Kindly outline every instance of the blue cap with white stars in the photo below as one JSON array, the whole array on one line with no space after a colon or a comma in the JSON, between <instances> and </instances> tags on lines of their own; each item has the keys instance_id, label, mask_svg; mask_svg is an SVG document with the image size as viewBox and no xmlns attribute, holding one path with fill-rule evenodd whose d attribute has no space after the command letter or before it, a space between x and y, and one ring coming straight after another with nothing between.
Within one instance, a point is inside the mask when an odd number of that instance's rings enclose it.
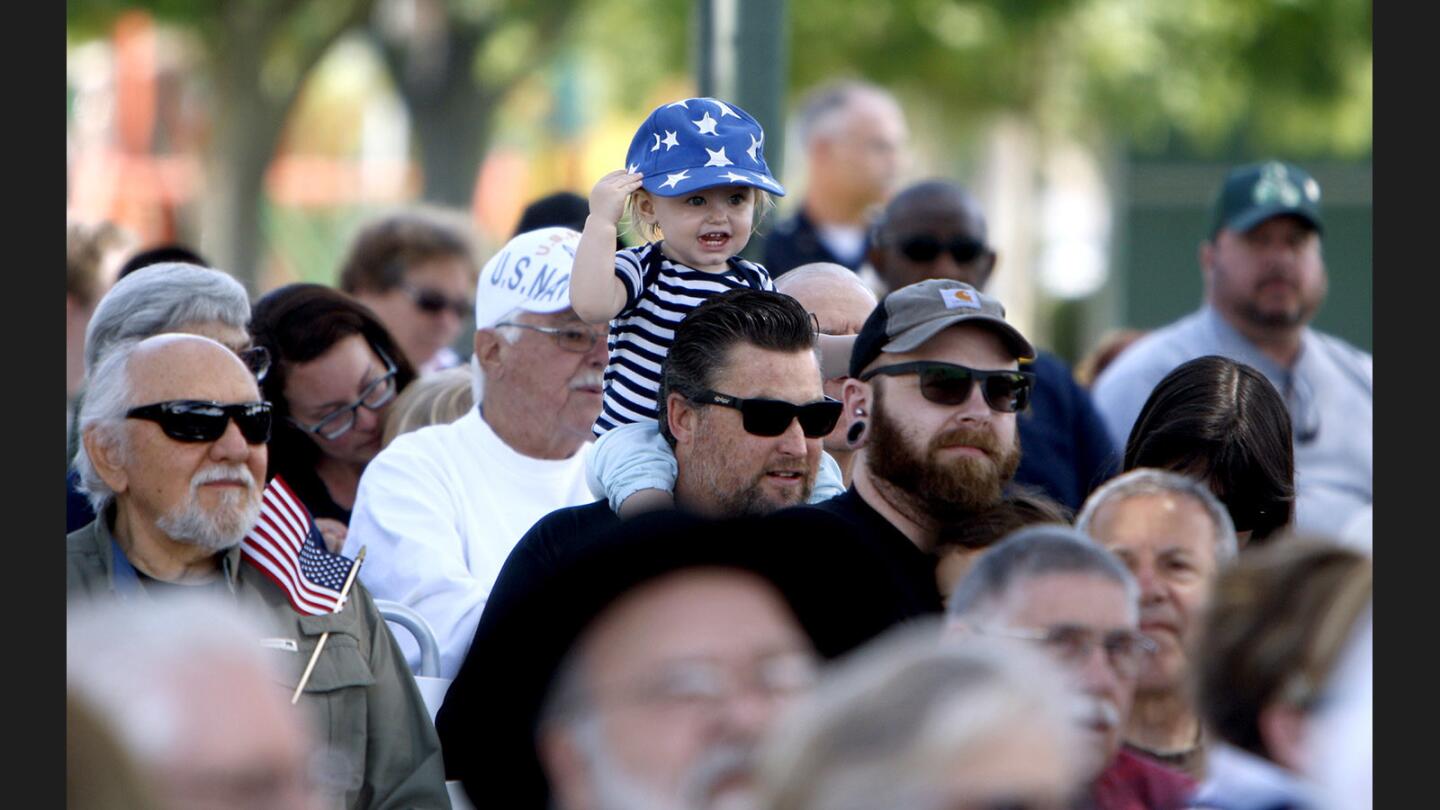
<instances>
[{"instance_id":1,"label":"blue cap with white stars","mask_svg":"<svg viewBox=\"0 0 1440 810\"><path fill-rule=\"evenodd\" d=\"M653 194L670 197L723 185L751 186L781 197L786 192L770 173L763 154L764 133L759 123L741 108L712 98L691 98L662 106L653 111L638 129L627 152L626 170L644 173L643 188Z\"/></svg>"}]
</instances>

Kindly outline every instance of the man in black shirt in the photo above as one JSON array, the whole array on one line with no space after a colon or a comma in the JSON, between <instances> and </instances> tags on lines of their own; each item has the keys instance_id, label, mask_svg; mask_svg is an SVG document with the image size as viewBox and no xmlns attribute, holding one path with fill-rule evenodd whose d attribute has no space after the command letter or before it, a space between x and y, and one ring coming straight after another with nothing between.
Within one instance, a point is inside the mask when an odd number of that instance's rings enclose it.
<instances>
[{"instance_id":1,"label":"man in black shirt","mask_svg":"<svg viewBox=\"0 0 1440 810\"><path fill-rule=\"evenodd\" d=\"M934 550L948 529L978 511L996 505L1019 464L1020 450L1015 414L1026 406L1035 377L1019 369L1018 361L1035 357L1033 346L1005 318L1001 302L957 280L930 279L898 289L886 297L867 320L855 342L844 392L844 407L850 426L845 437L853 446L862 448L849 491L831 500L793 511L825 511L843 520L855 540L870 546L886 561L886 572L907 591L912 615L939 612L943 607L936 583Z\"/></svg>"}]
</instances>

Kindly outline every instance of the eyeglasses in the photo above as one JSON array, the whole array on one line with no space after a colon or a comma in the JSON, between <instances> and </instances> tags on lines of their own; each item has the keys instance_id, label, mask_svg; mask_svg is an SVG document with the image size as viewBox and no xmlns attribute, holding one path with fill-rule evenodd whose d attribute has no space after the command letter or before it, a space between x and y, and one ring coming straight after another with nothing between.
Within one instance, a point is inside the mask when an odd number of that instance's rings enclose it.
<instances>
[{"instance_id":1,"label":"eyeglasses","mask_svg":"<svg viewBox=\"0 0 1440 810\"><path fill-rule=\"evenodd\" d=\"M307 425L292 418L286 418L290 423L304 432L318 435L328 440L337 439L353 428L360 406L375 412L390 403L397 395L396 377L397 369L393 361L380 349L373 348L387 366L387 372L372 382L363 389L358 399L331 412L314 425Z\"/></svg>"},{"instance_id":2,"label":"eyeglasses","mask_svg":"<svg viewBox=\"0 0 1440 810\"><path fill-rule=\"evenodd\" d=\"M1057 625L1044 630L1035 630L1015 628L987 628L982 631L987 634L1039 642L1067 666L1083 666L1096 646L1102 647L1110 666L1119 674L1128 678L1137 675L1146 655L1153 655L1158 648L1155 642L1137 630L1117 629L1102 633L1096 629L1080 625Z\"/></svg>"},{"instance_id":3,"label":"eyeglasses","mask_svg":"<svg viewBox=\"0 0 1440 810\"><path fill-rule=\"evenodd\" d=\"M251 371L257 382L263 381L267 375L271 365L271 355L264 346L254 346L241 350L236 354Z\"/></svg>"},{"instance_id":4,"label":"eyeglasses","mask_svg":"<svg viewBox=\"0 0 1440 810\"><path fill-rule=\"evenodd\" d=\"M914 373L919 375L921 395L927 400L941 405L954 406L962 404L970 397L972 383L979 381L984 400L993 410L1004 413L1022 412L1027 406L1036 377L1033 372L1006 370L978 370L955 364L933 361L916 361L877 368L863 374L860 379L865 382L877 375L893 376Z\"/></svg>"},{"instance_id":5,"label":"eyeglasses","mask_svg":"<svg viewBox=\"0 0 1440 810\"><path fill-rule=\"evenodd\" d=\"M221 438L227 430L229 422L233 419L247 443L254 445L263 444L269 440L271 428L271 403L262 401L230 404L199 400L175 400L135 407L126 412L126 417L156 422L168 437L177 441L189 443L213 442Z\"/></svg>"},{"instance_id":6,"label":"eyeglasses","mask_svg":"<svg viewBox=\"0 0 1440 810\"><path fill-rule=\"evenodd\" d=\"M815 684L818 672L814 655L800 652L783 652L762 658L740 672L715 661L696 660L672 663L612 693L613 697L634 703L668 709L712 711L747 689L771 698L797 695Z\"/></svg>"},{"instance_id":7,"label":"eyeglasses","mask_svg":"<svg viewBox=\"0 0 1440 810\"><path fill-rule=\"evenodd\" d=\"M429 314L437 314L448 308L460 319L464 319L474 312L474 303L463 299L451 299L442 293L436 290L408 285L402 285L403 289L412 299L418 308Z\"/></svg>"},{"instance_id":8,"label":"eyeglasses","mask_svg":"<svg viewBox=\"0 0 1440 810\"><path fill-rule=\"evenodd\" d=\"M932 235L917 235L897 241L897 248L905 257L915 262L930 263L940 256L942 252L948 251L957 264L965 264L974 261L988 250L985 243L966 237L957 236L945 242Z\"/></svg>"},{"instance_id":9,"label":"eyeglasses","mask_svg":"<svg viewBox=\"0 0 1440 810\"><path fill-rule=\"evenodd\" d=\"M515 322L503 322L496 325L498 327L514 327L527 329L549 335L561 349L575 353L587 353L601 337L592 330L570 327L546 327Z\"/></svg>"},{"instance_id":10,"label":"eyeglasses","mask_svg":"<svg viewBox=\"0 0 1440 810\"><path fill-rule=\"evenodd\" d=\"M826 395L822 400L798 405L783 400L761 399L744 399L711 391L705 391L688 399L699 404L712 404L735 409L741 411L743 428L750 434L763 437L776 437L788 430L792 421L798 419L804 435L810 438L818 438L826 436L833 430L841 414L843 403Z\"/></svg>"}]
</instances>

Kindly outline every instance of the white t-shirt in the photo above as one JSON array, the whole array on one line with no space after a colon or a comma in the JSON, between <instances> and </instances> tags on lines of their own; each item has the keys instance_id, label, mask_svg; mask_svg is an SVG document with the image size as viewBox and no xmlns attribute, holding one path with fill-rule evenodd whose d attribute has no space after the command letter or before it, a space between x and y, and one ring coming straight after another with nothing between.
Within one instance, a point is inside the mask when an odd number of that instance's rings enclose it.
<instances>
[{"instance_id":1,"label":"white t-shirt","mask_svg":"<svg viewBox=\"0 0 1440 810\"><path fill-rule=\"evenodd\" d=\"M400 602L419 612L433 628L440 646L441 677L453 679L463 662L490 591L513 546L533 524L552 510L592 502L585 472L590 443L566 460L543 460L521 455L502 441L484 421L477 408L452 424L430 426L398 437L368 465L361 479L343 553L353 558L363 544L368 552L359 576L375 598ZM419 648L406 631L394 633L413 671L419 668Z\"/></svg>"}]
</instances>

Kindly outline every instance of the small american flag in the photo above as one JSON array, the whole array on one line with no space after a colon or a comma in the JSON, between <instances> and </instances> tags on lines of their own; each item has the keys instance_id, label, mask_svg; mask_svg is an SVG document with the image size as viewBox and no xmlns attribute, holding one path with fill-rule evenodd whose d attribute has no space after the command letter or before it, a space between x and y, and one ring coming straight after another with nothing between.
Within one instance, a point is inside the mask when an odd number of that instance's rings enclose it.
<instances>
[{"instance_id":1,"label":"small american flag","mask_svg":"<svg viewBox=\"0 0 1440 810\"><path fill-rule=\"evenodd\" d=\"M334 612L340 607L341 591L354 563L350 558L331 553L325 548L322 536L307 510L277 474L263 491L260 518L242 542L243 558L285 590L294 609L302 614L321 615Z\"/></svg>"}]
</instances>

